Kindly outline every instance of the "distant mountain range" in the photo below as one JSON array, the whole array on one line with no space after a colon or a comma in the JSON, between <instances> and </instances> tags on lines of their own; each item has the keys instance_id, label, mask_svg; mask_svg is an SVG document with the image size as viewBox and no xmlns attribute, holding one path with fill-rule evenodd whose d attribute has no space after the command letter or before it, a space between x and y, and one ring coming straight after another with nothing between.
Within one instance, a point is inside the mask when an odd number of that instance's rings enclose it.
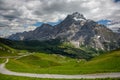
<instances>
[{"instance_id":1,"label":"distant mountain range","mask_svg":"<svg viewBox=\"0 0 120 80\"><path fill-rule=\"evenodd\" d=\"M100 24L102 24L106 26L114 32L120 33L119 28L120 30L120 20L108 20L104 19L106 20L102 20L96 21Z\"/></svg>"},{"instance_id":2,"label":"distant mountain range","mask_svg":"<svg viewBox=\"0 0 120 80\"><path fill-rule=\"evenodd\" d=\"M101 50L111 50L116 49L120 47L120 35L118 33L114 33L113 31L109 29L105 26L97 23L98 22L92 21L94 20L87 19L81 14L77 12L68 15L63 21L58 24L54 26L47 24L43 24L39 27L37 28L33 31L26 32L13 34L14 35L9 36L8 39L17 40L28 40L26 41L33 40L37 40L42 41L54 39L59 39L61 41L65 42L69 42L71 43L77 48L82 46L95 48L96 50L100 49Z\"/></svg>"},{"instance_id":3,"label":"distant mountain range","mask_svg":"<svg viewBox=\"0 0 120 80\"><path fill-rule=\"evenodd\" d=\"M120 33L119 29L120 31L120 20L115 20L117 21L112 21L107 24L107 26L115 32L116 32Z\"/></svg>"}]
</instances>

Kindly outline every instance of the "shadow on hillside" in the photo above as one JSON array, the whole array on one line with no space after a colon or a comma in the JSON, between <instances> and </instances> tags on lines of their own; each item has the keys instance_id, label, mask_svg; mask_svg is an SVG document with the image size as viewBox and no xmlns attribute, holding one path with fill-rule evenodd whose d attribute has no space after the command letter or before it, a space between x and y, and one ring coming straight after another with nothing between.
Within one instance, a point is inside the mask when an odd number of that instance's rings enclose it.
<instances>
[{"instance_id":1,"label":"shadow on hillside","mask_svg":"<svg viewBox=\"0 0 120 80\"><path fill-rule=\"evenodd\" d=\"M88 60L92 58L92 55L90 53L86 52L85 51L78 48L75 48L71 46L65 46L61 44L63 43L58 39L55 39L44 41L30 40L32 41L14 41L6 39L0 39L0 43L1 42L15 49L22 50L26 50L30 52L40 52L48 54L57 54L65 56L71 57L71 58L84 59ZM59 47L62 45L63 46L64 47Z\"/></svg>"}]
</instances>

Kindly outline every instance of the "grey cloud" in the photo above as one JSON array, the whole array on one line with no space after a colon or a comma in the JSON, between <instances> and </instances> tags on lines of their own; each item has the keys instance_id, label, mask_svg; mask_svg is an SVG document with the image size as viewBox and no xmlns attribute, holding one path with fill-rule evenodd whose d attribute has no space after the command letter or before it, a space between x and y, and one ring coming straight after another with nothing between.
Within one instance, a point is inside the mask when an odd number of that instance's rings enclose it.
<instances>
[{"instance_id":1,"label":"grey cloud","mask_svg":"<svg viewBox=\"0 0 120 80\"><path fill-rule=\"evenodd\" d=\"M113 15L113 16L108 16L107 18L109 19L112 19L112 20L120 20L120 10L117 10L113 12L111 15ZM114 16L114 17L113 17Z\"/></svg>"},{"instance_id":2,"label":"grey cloud","mask_svg":"<svg viewBox=\"0 0 120 80\"><path fill-rule=\"evenodd\" d=\"M9 1L12 1L8 4L7 0L1 0L0 3L1 4L3 5L0 5L0 8L2 8L2 10L6 10L6 11L8 14L9 15L3 15L4 17L9 19L10 20L15 19L13 18L18 18L22 16L22 18L28 18L32 17L32 19L37 19L42 21L49 20L49 18L54 17L55 19L55 16L50 16L52 15L56 15L56 17L59 17L55 14L66 14L64 15L77 11L84 14L89 18L96 19L101 17L102 19L104 16L108 18L110 17L106 15L108 13L104 14L105 13L107 9L108 8L112 8L108 6L106 6L110 3L106 4L107 1L105 0L100 0L99 2L95 2L95 0L90 1L82 0L71 0L73 1L67 0L13 0L15 1L11 0ZM97 6L99 10L100 9L97 14L97 11L96 13L92 13L93 9L96 8ZM9 12L8 10L12 10L15 12L11 13L14 15L9 14ZM93 3L89 3L91 2L93 2L97 3L96 5ZM112 0L108 0L109 3ZM34 6L29 6L32 4ZM29 13L27 16L27 12ZM112 13L110 16L112 15L114 17ZM103 14L102 16L99 15ZM35 3L32 2L37 2ZM105 5L102 4L104 3ZM84 4L85 6L82 5ZM99 4L100 2L100 6ZM118 10L117 12L119 12ZM29 15L30 13L30 17ZM89 5L90 4L92 5ZM97 16L98 15L100 16ZM23 17L24 16L26 17Z\"/></svg>"},{"instance_id":3,"label":"grey cloud","mask_svg":"<svg viewBox=\"0 0 120 80\"><path fill-rule=\"evenodd\" d=\"M115 3L114 0L98 0L96 3L96 0L0 0L0 20L3 20L1 21L0 22L0 26L7 26L11 27L14 26L22 27L26 24L29 25L33 24L38 21L40 22L43 21L47 22L52 21L56 21L56 20L65 18L66 15L77 11L85 15L87 18L95 20L106 19L112 19L110 20L119 19L120 17L120 3ZM12 26L10 25L11 23L12 25Z\"/></svg>"},{"instance_id":4,"label":"grey cloud","mask_svg":"<svg viewBox=\"0 0 120 80\"><path fill-rule=\"evenodd\" d=\"M42 6L41 6L37 9L36 9L35 13L38 15L45 14L49 14L47 15L52 14L53 14L57 12L58 13L64 14L67 13L71 13L75 11L82 12L83 12L90 10L86 8L81 6L82 2L82 1L77 0L79 1L69 2L68 4L67 0L52 0L53 2L49 4L47 4L46 0L45 1L43 0L44 1L41 0Z\"/></svg>"},{"instance_id":5,"label":"grey cloud","mask_svg":"<svg viewBox=\"0 0 120 80\"><path fill-rule=\"evenodd\" d=\"M17 18L19 17L15 15L3 15L3 17L11 21L12 20L16 19Z\"/></svg>"},{"instance_id":6,"label":"grey cloud","mask_svg":"<svg viewBox=\"0 0 120 80\"><path fill-rule=\"evenodd\" d=\"M9 26L5 23L0 23L0 27L4 27Z\"/></svg>"}]
</instances>

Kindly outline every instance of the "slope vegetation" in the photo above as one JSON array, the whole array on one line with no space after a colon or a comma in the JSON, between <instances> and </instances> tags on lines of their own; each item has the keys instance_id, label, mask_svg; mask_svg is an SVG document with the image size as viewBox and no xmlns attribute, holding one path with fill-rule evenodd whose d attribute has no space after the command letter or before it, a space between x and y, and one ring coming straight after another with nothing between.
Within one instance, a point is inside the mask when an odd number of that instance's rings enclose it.
<instances>
[{"instance_id":1,"label":"slope vegetation","mask_svg":"<svg viewBox=\"0 0 120 80\"><path fill-rule=\"evenodd\" d=\"M35 40L27 41L17 41L7 40L8 42L3 41L3 43L15 49L22 50L26 50L30 52L37 52L51 54L59 54L65 56L67 56L73 58L85 59L87 60L91 59L96 52L96 50L94 49L92 49L89 51L79 48L75 48L71 43L67 42L63 42L58 39L51 39L53 40L39 41Z\"/></svg>"},{"instance_id":2,"label":"slope vegetation","mask_svg":"<svg viewBox=\"0 0 120 80\"><path fill-rule=\"evenodd\" d=\"M16 60L12 59L10 61L7 65L6 67L11 70L13 71L22 72L38 73L42 73L59 74L78 74L95 73L112 72L120 72L120 66L119 68L120 64L119 62L120 60L120 50L115 50L117 51L113 51L102 55L92 59L93 60L87 61L83 59L74 59L66 57L60 55L50 54L37 53L30 56L24 57L20 59Z\"/></svg>"},{"instance_id":3,"label":"slope vegetation","mask_svg":"<svg viewBox=\"0 0 120 80\"><path fill-rule=\"evenodd\" d=\"M7 43L10 42L4 39L1 39L0 37L0 56L13 56L17 55L17 50L14 49L3 43L3 41Z\"/></svg>"}]
</instances>

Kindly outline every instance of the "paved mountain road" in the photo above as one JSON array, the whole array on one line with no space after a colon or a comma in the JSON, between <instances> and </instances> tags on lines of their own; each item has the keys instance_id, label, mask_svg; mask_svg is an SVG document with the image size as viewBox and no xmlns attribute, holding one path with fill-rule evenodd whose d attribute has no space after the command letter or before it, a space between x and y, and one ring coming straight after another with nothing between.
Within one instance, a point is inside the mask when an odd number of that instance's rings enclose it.
<instances>
[{"instance_id":1,"label":"paved mountain road","mask_svg":"<svg viewBox=\"0 0 120 80\"><path fill-rule=\"evenodd\" d=\"M63 79L63 78L66 79L79 79L83 78L88 79L103 78L120 78L120 72L116 73L103 73L91 74L77 75L66 75L52 74L40 74L28 73L14 72L9 70L5 68L5 64L8 63L9 59L7 58L5 62L1 64L0 65L0 73L3 74L10 75L19 76L30 77L43 78L50 78Z\"/></svg>"}]
</instances>

